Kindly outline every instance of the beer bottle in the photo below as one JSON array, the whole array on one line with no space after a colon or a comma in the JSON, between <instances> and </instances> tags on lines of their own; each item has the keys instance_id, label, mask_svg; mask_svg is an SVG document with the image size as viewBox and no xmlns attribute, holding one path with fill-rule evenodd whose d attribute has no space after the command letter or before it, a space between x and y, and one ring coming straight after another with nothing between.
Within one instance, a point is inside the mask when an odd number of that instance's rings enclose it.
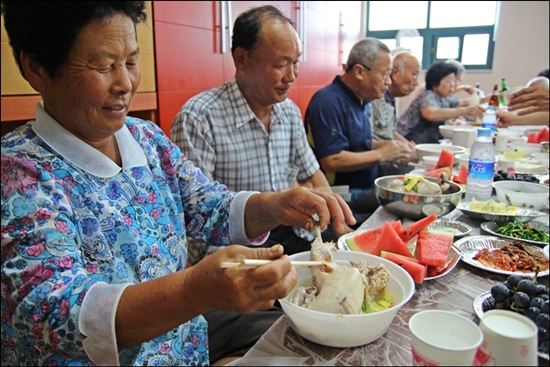
<instances>
[{"instance_id":1,"label":"beer bottle","mask_svg":"<svg viewBox=\"0 0 550 367\"><path fill-rule=\"evenodd\" d=\"M505 78L502 78L501 84L500 97L500 104L503 106L507 106L507 99L505 95L505 92L508 91L507 82Z\"/></svg>"},{"instance_id":2,"label":"beer bottle","mask_svg":"<svg viewBox=\"0 0 550 367\"><path fill-rule=\"evenodd\" d=\"M494 84L492 94L489 100L489 106L493 106L496 108L498 108L500 103L499 102L499 95L498 84Z\"/></svg>"}]
</instances>

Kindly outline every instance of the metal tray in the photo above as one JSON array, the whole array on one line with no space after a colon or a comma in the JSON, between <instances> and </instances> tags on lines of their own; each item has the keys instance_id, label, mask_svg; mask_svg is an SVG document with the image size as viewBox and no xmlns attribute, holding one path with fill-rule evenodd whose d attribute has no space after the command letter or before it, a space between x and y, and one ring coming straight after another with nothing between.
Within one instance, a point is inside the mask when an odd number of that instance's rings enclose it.
<instances>
[{"instance_id":1,"label":"metal tray","mask_svg":"<svg viewBox=\"0 0 550 367\"><path fill-rule=\"evenodd\" d=\"M523 242L541 247L543 247L549 243L547 242L530 240L503 235L496 232L498 228L506 224L507 223L499 223L492 221L481 223L480 228L491 235L512 240L517 239L521 240ZM541 222L535 221L531 221L526 223L534 228L549 234L549 226Z\"/></svg>"},{"instance_id":2,"label":"metal tray","mask_svg":"<svg viewBox=\"0 0 550 367\"><path fill-rule=\"evenodd\" d=\"M488 221L503 222L510 222L516 220L523 222L527 222L535 218L546 215L544 212L534 210L525 208L518 208L515 214L512 215L508 214L498 214L483 212L469 210L468 207L470 203L468 202L461 202L457 205L457 209L458 209L471 218Z\"/></svg>"},{"instance_id":3,"label":"metal tray","mask_svg":"<svg viewBox=\"0 0 550 367\"><path fill-rule=\"evenodd\" d=\"M439 218L427 227L430 229L450 229L454 230L454 237L457 238L462 237L466 235L472 231L472 227L464 223L457 221Z\"/></svg>"},{"instance_id":4,"label":"metal tray","mask_svg":"<svg viewBox=\"0 0 550 367\"><path fill-rule=\"evenodd\" d=\"M533 277L535 276L535 272L526 272L518 271L514 272L502 270L485 266L481 263L473 258L477 253L480 250L484 248L497 249L511 243L513 241L493 236L470 236L459 240L454 244L459 250L461 253L461 260L470 265L486 271L507 275L515 274L526 275ZM538 247L526 244L531 249L535 251L539 251L543 257L542 249ZM549 272L549 268L538 273L538 277L544 276L548 276Z\"/></svg>"}]
</instances>

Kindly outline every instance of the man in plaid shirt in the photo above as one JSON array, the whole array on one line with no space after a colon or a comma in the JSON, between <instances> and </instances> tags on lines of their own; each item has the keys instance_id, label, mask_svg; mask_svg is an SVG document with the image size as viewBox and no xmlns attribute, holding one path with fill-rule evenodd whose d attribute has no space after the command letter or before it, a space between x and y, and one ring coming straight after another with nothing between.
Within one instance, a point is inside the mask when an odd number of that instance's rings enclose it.
<instances>
[{"instance_id":1,"label":"man in plaid shirt","mask_svg":"<svg viewBox=\"0 0 550 367\"><path fill-rule=\"evenodd\" d=\"M301 52L301 44L290 20L275 7L267 5L253 9L241 14L235 22L233 34L232 53L236 70L235 77L224 84L199 94L188 100L175 117L171 130L171 138L207 177L225 184L232 190L272 191L277 192L301 185L316 189L328 191L330 187L307 141L300 111L294 102L287 98L290 87L298 75L298 62ZM280 243L284 246L287 254L309 250L314 235L301 229L281 226L272 231L264 246Z\"/></svg>"}]
</instances>

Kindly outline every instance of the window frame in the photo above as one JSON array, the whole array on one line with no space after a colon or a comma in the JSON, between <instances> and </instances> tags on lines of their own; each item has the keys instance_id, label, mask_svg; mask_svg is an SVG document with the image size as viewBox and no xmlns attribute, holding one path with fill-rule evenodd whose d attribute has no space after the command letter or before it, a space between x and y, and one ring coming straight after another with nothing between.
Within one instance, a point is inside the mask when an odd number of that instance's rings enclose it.
<instances>
[{"instance_id":1,"label":"window frame","mask_svg":"<svg viewBox=\"0 0 550 367\"><path fill-rule=\"evenodd\" d=\"M464 36L472 34L489 34L489 40L487 52L487 59L485 64L469 65L462 65L468 70L492 70L494 49L494 33L498 18L493 25L481 26L456 27L442 28L429 28L429 22L431 11L431 1L428 1L427 16L427 24L426 28L417 30L424 40L423 44L422 65L422 69L425 70L436 61L443 61L446 59L437 59L437 39L441 37L459 37L459 47L457 60L461 60L464 38ZM380 39L395 39L399 30L369 31L370 1L367 1L366 32L367 37L372 37Z\"/></svg>"}]
</instances>

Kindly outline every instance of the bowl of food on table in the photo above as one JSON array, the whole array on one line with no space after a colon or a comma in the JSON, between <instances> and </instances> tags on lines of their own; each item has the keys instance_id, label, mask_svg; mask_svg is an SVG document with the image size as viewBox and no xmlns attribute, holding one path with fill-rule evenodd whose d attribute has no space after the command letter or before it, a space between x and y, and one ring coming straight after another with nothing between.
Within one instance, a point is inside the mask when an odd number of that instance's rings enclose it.
<instances>
[{"instance_id":1,"label":"bowl of food on table","mask_svg":"<svg viewBox=\"0 0 550 367\"><path fill-rule=\"evenodd\" d=\"M453 130L458 126L450 125L440 125L439 127L439 131L444 138L448 139L452 139L453 134Z\"/></svg>"},{"instance_id":2,"label":"bowl of food on table","mask_svg":"<svg viewBox=\"0 0 550 367\"><path fill-rule=\"evenodd\" d=\"M380 177L375 180L375 186L374 191L377 199L380 205L393 214L398 216L416 220L423 218L431 214L435 214L439 217L443 216L453 211L461 201L463 190L462 186L453 182L444 180L440 178L425 177L406 174Z\"/></svg>"},{"instance_id":3,"label":"bowl of food on table","mask_svg":"<svg viewBox=\"0 0 550 367\"><path fill-rule=\"evenodd\" d=\"M512 180L505 180L501 181L492 182L492 185L495 190L497 198L500 202L518 207L536 210L541 210L548 201L549 197L549 189L547 185L531 182Z\"/></svg>"},{"instance_id":4,"label":"bowl of food on table","mask_svg":"<svg viewBox=\"0 0 550 367\"><path fill-rule=\"evenodd\" d=\"M418 158L421 159L425 156L439 156L442 150L444 149L453 153L453 155L467 152L467 149L464 147L452 145L432 144L417 144L416 147L416 153Z\"/></svg>"},{"instance_id":5,"label":"bowl of food on table","mask_svg":"<svg viewBox=\"0 0 550 367\"><path fill-rule=\"evenodd\" d=\"M531 143L523 142L525 143L519 142L514 142L509 145L510 150L520 150L527 153L527 155L534 153L541 152L541 148L540 144Z\"/></svg>"},{"instance_id":6,"label":"bowl of food on table","mask_svg":"<svg viewBox=\"0 0 550 367\"><path fill-rule=\"evenodd\" d=\"M312 243L311 251L290 255L290 261L324 260L324 265L307 268L297 268L298 276L298 283L288 296L279 300L292 329L302 337L319 344L332 347L344 348L365 345L381 337L391 325L399 309L408 302L414 293L415 287L411 276L399 266L381 257L359 252L338 250L334 242L325 243L317 240Z\"/></svg>"}]
</instances>

